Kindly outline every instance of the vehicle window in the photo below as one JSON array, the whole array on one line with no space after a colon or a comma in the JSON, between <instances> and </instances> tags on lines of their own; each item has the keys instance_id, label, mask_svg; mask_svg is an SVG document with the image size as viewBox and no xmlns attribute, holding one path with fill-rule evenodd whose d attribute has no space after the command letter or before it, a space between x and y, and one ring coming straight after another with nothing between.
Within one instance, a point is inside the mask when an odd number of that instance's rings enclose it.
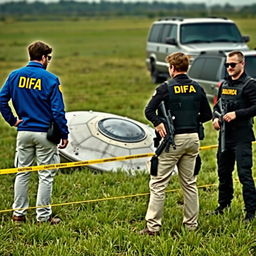
<instances>
[{"instance_id":1,"label":"vehicle window","mask_svg":"<svg viewBox=\"0 0 256 256\"><path fill-rule=\"evenodd\" d=\"M171 28L171 25L169 24L165 24L163 27L162 31L161 32L160 41L161 43L165 43L165 39L169 36Z\"/></svg>"},{"instance_id":2,"label":"vehicle window","mask_svg":"<svg viewBox=\"0 0 256 256\"><path fill-rule=\"evenodd\" d=\"M225 79L229 77L228 76L227 70L224 65L224 64L223 62L223 66L221 70L220 71L220 79L219 80Z\"/></svg>"},{"instance_id":3,"label":"vehicle window","mask_svg":"<svg viewBox=\"0 0 256 256\"><path fill-rule=\"evenodd\" d=\"M156 24L154 25L153 25L151 30L150 33L148 41L151 42L159 42L159 38L160 32L163 26L162 24Z\"/></svg>"},{"instance_id":4,"label":"vehicle window","mask_svg":"<svg viewBox=\"0 0 256 256\"><path fill-rule=\"evenodd\" d=\"M204 80L218 81L220 79L217 76L218 71L223 68L222 64L221 63L221 59L219 58L208 58L204 60L206 61L205 62L203 68L202 67L201 79Z\"/></svg>"},{"instance_id":5,"label":"vehicle window","mask_svg":"<svg viewBox=\"0 0 256 256\"><path fill-rule=\"evenodd\" d=\"M245 65L246 73L252 77L256 78L256 56L245 56Z\"/></svg>"},{"instance_id":6,"label":"vehicle window","mask_svg":"<svg viewBox=\"0 0 256 256\"><path fill-rule=\"evenodd\" d=\"M164 24L162 29L161 32L160 41L161 43L165 43L166 42L166 38L172 38L176 39L177 38L176 33L177 35L177 26L172 24Z\"/></svg>"},{"instance_id":7,"label":"vehicle window","mask_svg":"<svg viewBox=\"0 0 256 256\"><path fill-rule=\"evenodd\" d=\"M170 32L171 33L167 36L171 38L177 39L177 25L172 25Z\"/></svg>"},{"instance_id":8,"label":"vehicle window","mask_svg":"<svg viewBox=\"0 0 256 256\"><path fill-rule=\"evenodd\" d=\"M200 79L201 75L201 72L203 68L205 62L205 58L197 58L199 59L195 59L191 67L190 68L189 72L189 76L191 76L191 78Z\"/></svg>"},{"instance_id":9,"label":"vehicle window","mask_svg":"<svg viewBox=\"0 0 256 256\"><path fill-rule=\"evenodd\" d=\"M237 27L234 23L196 23L194 24L183 24L181 27L180 39L181 43L186 44L192 43L215 42L242 42L242 38L240 33Z\"/></svg>"}]
</instances>

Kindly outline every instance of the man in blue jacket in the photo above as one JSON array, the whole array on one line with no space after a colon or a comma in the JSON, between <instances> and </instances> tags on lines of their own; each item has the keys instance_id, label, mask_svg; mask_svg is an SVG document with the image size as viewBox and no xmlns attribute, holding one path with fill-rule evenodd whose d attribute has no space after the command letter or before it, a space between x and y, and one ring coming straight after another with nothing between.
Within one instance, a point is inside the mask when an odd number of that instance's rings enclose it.
<instances>
[{"instance_id":1,"label":"man in blue jacket","mask_svg":"<svg viewBox=\"0 0 256 256\"><path fill-rule=\"evenodd\" d=\"M0 92L0 111L5 120L12 126L16 126L18 131L17 135L15 165L17 167L22 167L33 166L35 159L38 165L56 164L60 162L56 144L50 142L47 138L47 131L53 122L57 126L61 137L59 148L65 148L68 143L68 133L67 121L65 117L64 104L59 79L53 74L45 70L51 59L52 48L43 42L37 41L28 46L28 51L30 58L28 65L12 72L7 79ZM36 206L45 206L36 210L37 215L36 217L38 222L49 222L52 224L58 224L60 219L52 216L52 211L50 206L51 202L52 185L56 170L44 170L38 172L39 176L39 181ZM30 172L17 173L14 186L13 221L18 223L25 222L26 209L29 205L28 196L28 185L30 176ZM15 117L8 103L11 100L18 117Z\"/></svg>"}]
</instances>

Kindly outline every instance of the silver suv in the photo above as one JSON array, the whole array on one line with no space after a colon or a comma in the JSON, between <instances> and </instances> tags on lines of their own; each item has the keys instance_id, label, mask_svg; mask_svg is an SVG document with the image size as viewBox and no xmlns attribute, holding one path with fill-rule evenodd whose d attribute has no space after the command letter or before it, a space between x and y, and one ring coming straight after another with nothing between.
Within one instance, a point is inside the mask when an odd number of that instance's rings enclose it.
<instances>
[{"instance_id":1,"label":"silver suv","mask_svg":"<svg viewBox=\"0 0 256 256\"><path fill-rule=\"evenodd\" d=\"M147 54L146 61L147 67L151 75L153 84L161 82L168 77L168 66L164 59L168 54L179 51L183 52L191 56L191 62L201 51L218 50L228 51L237 50L243 51L250 50L246 44L249 40L249 36L242 36L236 24L231 20L224 18L165 18L154 22L149 31L146 49Z\"/></svg>"},{"instance_id":2,"label":"silver suv","mask_svg":"<svg viewBox=\"0 0 256 256\"><path fill-rule=\"evenodd\" d=\"M193 62L188 72L189 77L194 80L198 82L204 89L208 98L214 103L216 103L218 89L220 85L224 78L228 76L226 69L224 65L226 61L227 53L222 51L215 52L202 52ZM254 50L252 51L247 51L243 52L245 59L245 69L247 74L256 79L256 51Z\"/></svg>"}]
</instances>

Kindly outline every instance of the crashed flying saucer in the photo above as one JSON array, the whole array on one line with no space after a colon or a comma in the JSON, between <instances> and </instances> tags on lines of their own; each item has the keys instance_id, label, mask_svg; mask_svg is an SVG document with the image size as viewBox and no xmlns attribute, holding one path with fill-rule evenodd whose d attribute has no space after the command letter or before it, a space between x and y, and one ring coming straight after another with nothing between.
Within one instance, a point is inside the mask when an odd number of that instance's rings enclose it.
<instances>
[{"instance_id":1,"label":"crashed flying saucer","mask_svg":"<svg viewBox=\"0 0 256 256\"><path fill-rule=\"evenodd\" d=\"M89 111L77 111L73 112L67 112L66 116L70 133L68 146L64 149L59 150L61 156L66 161L80 161L91 160L115 157L132 155L137 154L150 153L154 152L153 139L155 135L154 129L145 124L139 122L128 118L108 113ZM104 171L114 171L120 169L125 171L146 170L146 164L149 158L139 158L130 160L110 162L88 165L89 168Z\"/></svg>"}]
</instances>

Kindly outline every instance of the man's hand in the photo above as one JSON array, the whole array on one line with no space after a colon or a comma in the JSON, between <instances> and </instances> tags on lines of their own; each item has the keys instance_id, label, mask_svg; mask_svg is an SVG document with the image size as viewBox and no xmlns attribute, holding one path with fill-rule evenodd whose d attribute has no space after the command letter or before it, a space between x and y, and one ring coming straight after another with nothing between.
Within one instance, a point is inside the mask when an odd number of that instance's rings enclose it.
<instances>
[{"instance_id":1,"label":"man's hand","mask_svg":"<svg viewBox=\"0 0 256 256\"><path fill-rule=\"evenodd\" d=\"M160 123L159 125L155 127L155 129L159 134L162 138L166 136L167 134L165 127L163 123Z\"/></svg>"},{"instance_id":2,"label":"man's hand","mask_svg":"<svg viewBox=\"0 0 256 256\"><path fill-rule=\"evenodd\" d=\"M19 127L17 126L22 122L24 121L21 119L17 119L16 123L14 125L15 127Z\"/></svg>"},{"instance_id":3,"label":"man's hand","mask_svg":"<svg viewBox=\"0 0 256 256\"><path fill-rule=\"evenodd\" d=\"M233 112L229 112L224 115L223 117L224 121L229 122L235 119L236 119L236 114L233 110Z\"/></svg>"},{"instance_id":4,"label":"man's hand","mask_svg":"<svg viewBox=\"0 0 256 256\"><path fill-rule=\"evenodd\" d=\"M214 118L214 119L212 123L213 126L215 130L219 130L220 129L220 125L219 120L218 118Z\"/></svg>"},{"instance_id":5,"label":"man's hand","mask_svg":"<svg viewBox=\"0 0 256 256\"><path fill-rule=\"evenodd\" d=\"M67 147L65 146L67 146L69 141L67 140L69 139L61 139L61 142L58 146L59 149L63 149Z\"/></svg>"}]
</instances>

